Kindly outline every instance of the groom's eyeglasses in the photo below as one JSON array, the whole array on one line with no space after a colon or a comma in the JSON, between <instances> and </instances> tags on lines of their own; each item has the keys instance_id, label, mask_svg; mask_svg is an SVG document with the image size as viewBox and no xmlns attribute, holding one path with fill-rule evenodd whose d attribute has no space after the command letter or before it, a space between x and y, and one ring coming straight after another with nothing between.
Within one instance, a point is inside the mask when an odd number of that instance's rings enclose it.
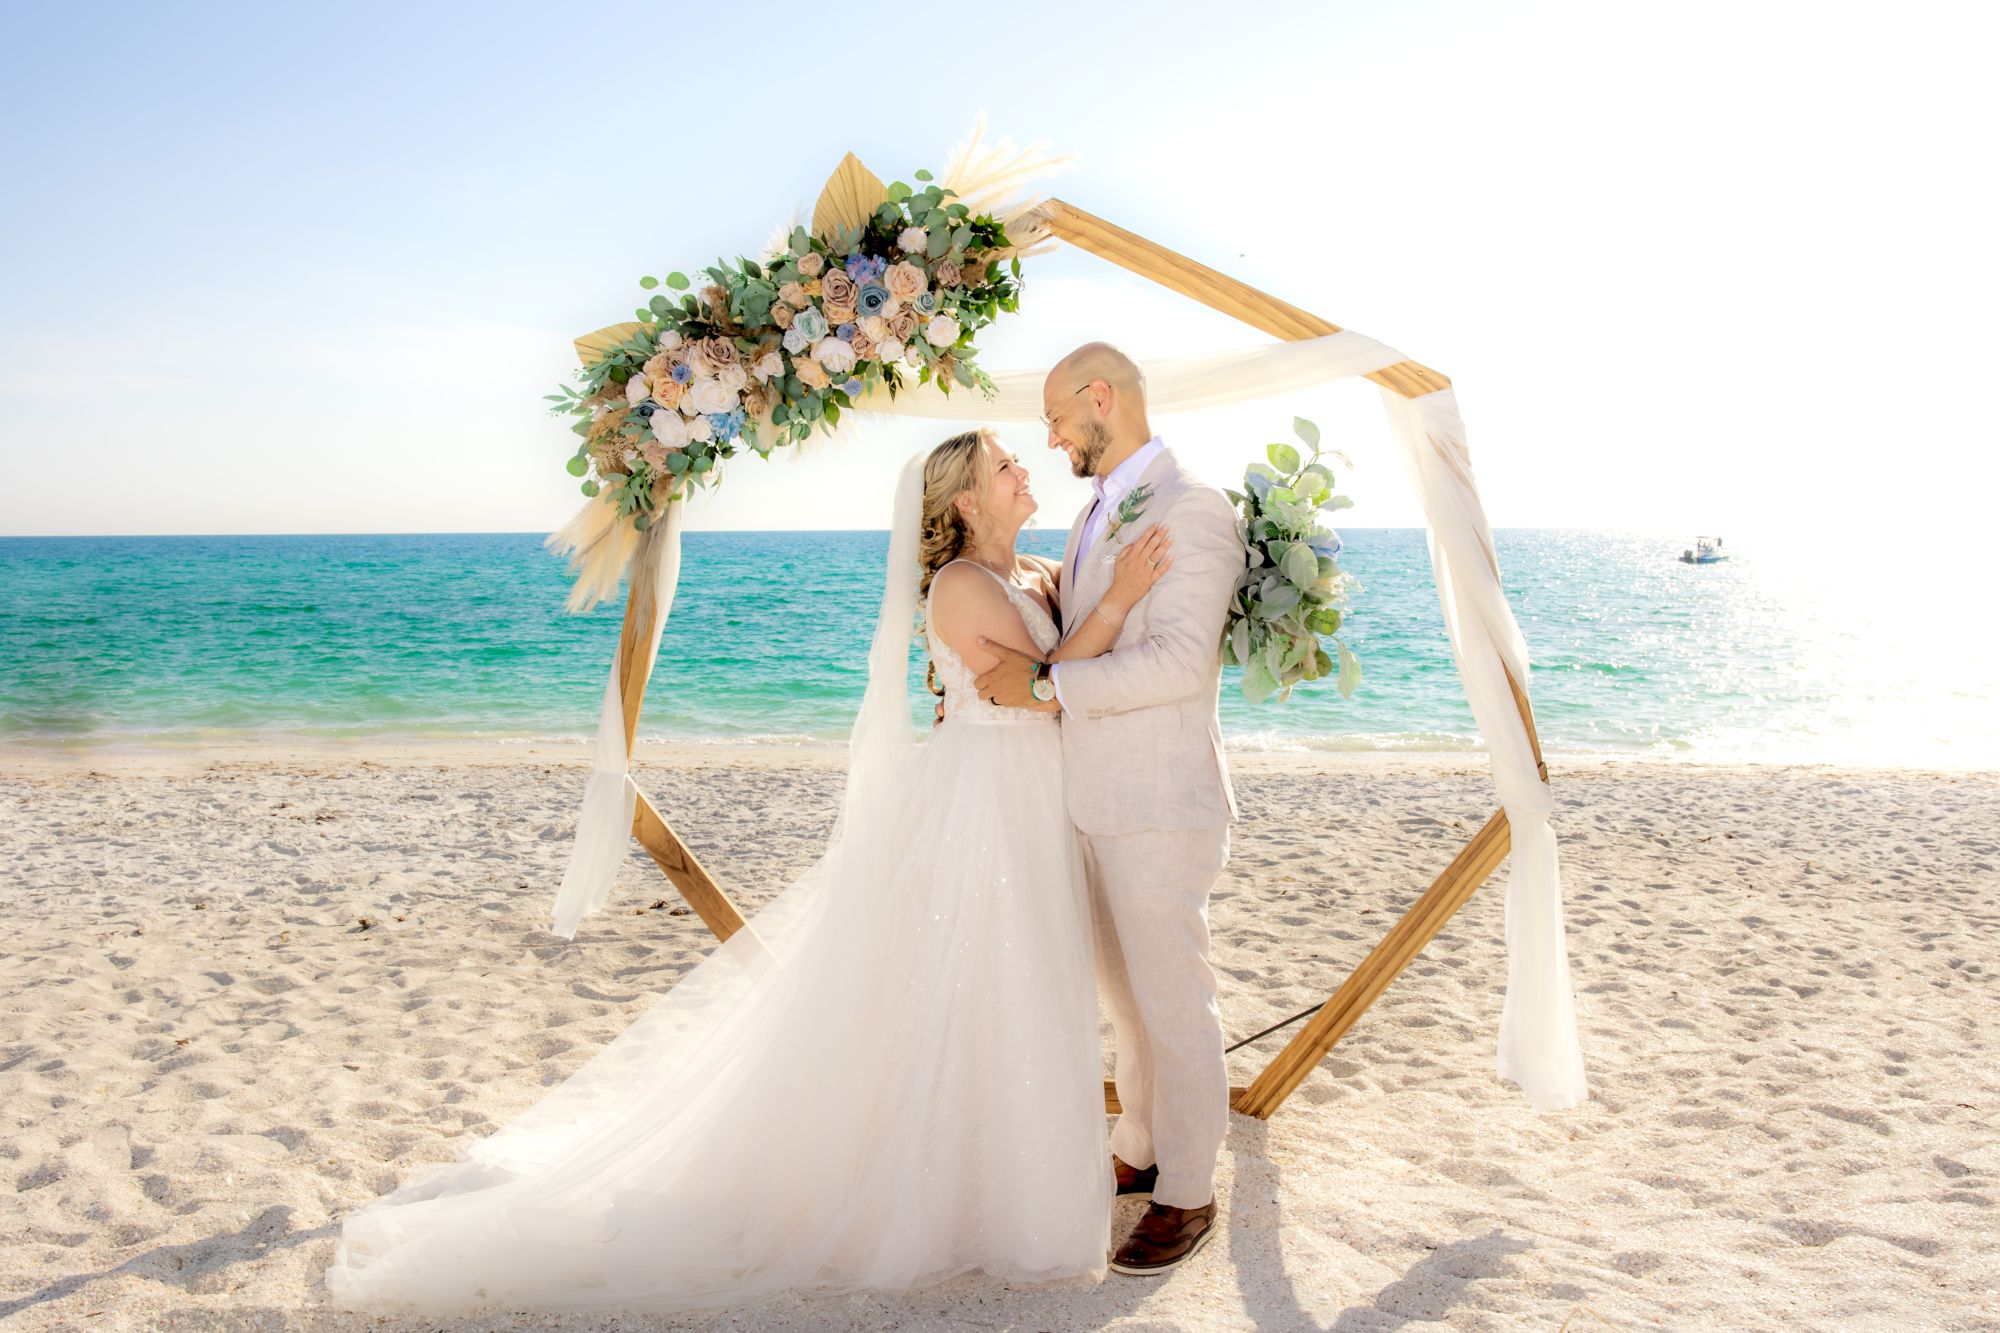
<instances>
[{"instance_id":1,"label":"groom's eyeglasses","mask_svg":"<svg viewBox=\"0 0 2000 1333\"><path fill-rule=\"evenodd\" d=\"M1066 410L1068 403L1097 381L1091 379L1081 386L1065 401L1064 408L1059 409L1055 412L1042 414L1038 419L1051 433L1056 429L1055 418L1061 411Z\"/></svg>"}]
</instances>

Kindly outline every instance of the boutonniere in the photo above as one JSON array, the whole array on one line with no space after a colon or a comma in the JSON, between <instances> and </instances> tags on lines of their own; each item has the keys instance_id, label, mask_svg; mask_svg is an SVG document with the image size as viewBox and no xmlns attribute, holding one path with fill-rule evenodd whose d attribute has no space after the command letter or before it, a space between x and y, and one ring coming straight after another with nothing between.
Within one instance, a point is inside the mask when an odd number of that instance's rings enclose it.
<instances>
[{"instance_id":1,"label":"boutonniere","mask_svg":"<svg viewBox=\"0 0 2000 1333\"><path fill-rule=\"evenodd\" d=\"M1144 512L1153 494L1151 485L1143 484L1136 487L1124 497L1115 513L1108 522L1106 536L1108 542L1115 547L1120 533L1125 527L1138 519ZM1102 558L1105 563L1112 563L1119 553L1114 549L1107 552Z\"/></svg>"}]
</instances>

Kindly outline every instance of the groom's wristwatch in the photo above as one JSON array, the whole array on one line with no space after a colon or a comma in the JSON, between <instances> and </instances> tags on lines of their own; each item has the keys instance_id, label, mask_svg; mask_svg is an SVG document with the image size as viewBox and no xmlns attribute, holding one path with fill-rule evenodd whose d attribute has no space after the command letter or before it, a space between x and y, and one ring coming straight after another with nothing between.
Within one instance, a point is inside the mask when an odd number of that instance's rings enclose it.
<instances>
[{"instance_id":1,"label":"groom's wristwatch","mask_svg":"<svg viewBox=\"0 0 2000 1333\"><path fill-rule=\"evenodd\" d=\"M1035 662L1031 682L1030 693L1035 700L1045 703L1054 701L1056 697L1050 664L1046 662Z\"/></svg>"}]
</instances>

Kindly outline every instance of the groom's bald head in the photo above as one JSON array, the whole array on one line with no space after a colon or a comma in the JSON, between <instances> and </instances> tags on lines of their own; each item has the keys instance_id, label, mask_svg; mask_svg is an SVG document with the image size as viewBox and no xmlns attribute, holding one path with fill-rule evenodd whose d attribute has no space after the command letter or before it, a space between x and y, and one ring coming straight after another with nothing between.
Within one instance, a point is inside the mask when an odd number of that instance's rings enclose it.
<instances>
[{"instance_id":1,"label":"groom's bald head","mask_svg":"<svg viewBox=\"0 0 2000 1333\"><path fill-rule=\"evenodd\" d=\"M1045 379L1043 420L1049 431L1048 445L1069 454L1073 472L1079 476L1105 475L1150 440L1152 432L1147 420L1145 378L1138 364L1109 342L1095 341L1080 346L1056 364Z\"/></svg>"}]
</instances>

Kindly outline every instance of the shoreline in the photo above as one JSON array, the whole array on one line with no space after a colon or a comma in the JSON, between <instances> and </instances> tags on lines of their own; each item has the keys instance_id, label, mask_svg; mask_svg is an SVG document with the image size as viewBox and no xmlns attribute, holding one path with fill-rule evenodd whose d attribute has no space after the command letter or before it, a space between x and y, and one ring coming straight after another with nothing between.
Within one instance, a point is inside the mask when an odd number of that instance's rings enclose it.
<instances>
[{"instance_id":1,"label":"shoreline","mask_svg":"<svg viewBox=\"0 0 2000 1333\"><path fill-rule=\"evenodd\" d=\"M335 766L363 767L588 765L594 744L587 740L465 739L371 741L288 737L212 744L118 743L70 745L0 742L0 772L25 776L100 773L110 776L202 771L259 764L278 769ZM1782 756L1755 758L1685 754L1544 751L1554 782L1564 773L1594 773L1625 768L1676 772L1811 772L1908 777L1926 775L2000 781L2000 765L1846 761ZM1298 749L1226 750L1232 773L1366 770L1398 775L1485 773L1486 750ZM735 741L648 740L642 737L636 747L634 766L845 767L846 745L839 742L766 743Z\"/></svg>"}]
</instances>

